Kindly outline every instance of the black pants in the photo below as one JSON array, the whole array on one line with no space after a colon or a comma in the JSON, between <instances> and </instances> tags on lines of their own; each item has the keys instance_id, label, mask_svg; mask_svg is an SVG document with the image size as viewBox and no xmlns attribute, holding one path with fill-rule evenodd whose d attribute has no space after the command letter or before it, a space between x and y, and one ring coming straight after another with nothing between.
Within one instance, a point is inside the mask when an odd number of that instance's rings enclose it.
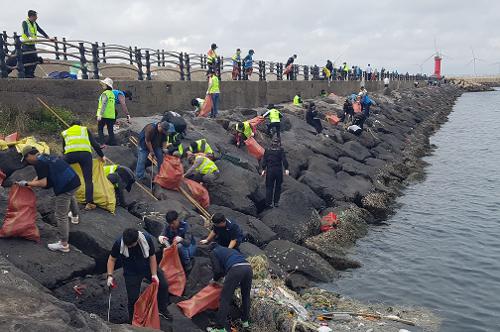
<instances>
[{"instance_id":1,"label":"black pants","mask_svg":"<svg viewBox=\"0 0 500 332\"><path fill-rule=\"evenodd\" d=\"M323 128L321 122L321 120L317 118L313 118L308 121L307 122L316 129L317 133L320 134L322 132Z\"/></svg>"},{"instance_id":2,"label":"black pants","mask_svg":"<svg viewBox=\"0 0 500 332\"><path fill-rule=\"evenodd\" d=\"M81 168L85 184L85 199L86 203L93 203L93 183L92 178L93 168L92 153L85 151L81 151L77 152L71 152L64 155L64 160L69 164L79 164Z\"/></svg>"},{"instance_id":3,"label":"black pants","mask_svg":"<svg viewBox=\"0 0 500 332\"><path fill-rule=\"evenodd\" d=\"M114 185L116 199L118 203L120 206L125 208L129 205L126 204L124 193L124 189L125 185L119 174L115 173L110 173L107 177L110 182Z\"/></svg>"},{"instance_id":4,"label":"black pants","mask_svg":"<svg viewBox=\"0 0 500 332\"><path fill-rule=\"evenodd\" d=\"M267 131L268 135L272 135L272 129L275 128L276 134L279 139L280 137L280 122L275 122L273 123L269 123L268 128L267 126Z\"/></svg>"},{"instance_id":5,"label":"black pants","mask_svg":"<svg viewBox=\"0 0 500 332\"><path fill-rule=\"evenodd\" d=\"M127 290L128 304L129 321L131 322L133 318L134 309L134 305L140 295L141 285L143 279L145 278L151 281L151 274L149 273L144 275L124 276L126 289ZM157 297L158 303L158 308L160 312L166 311L170 301L168 290L168 284L161 270L158 270L157 273L159 281L159 288Z\"/></svg>"},{"instance_id":6,"label":"black pants","mask_svg":"<svg viewBox=\"0 0 500 332\"><path fill-rule=\"evenodd\" d=\"M23 60L23 64L34 63L38 62L38 58L37 53L31 53L33 54L29 54L23 55L22 62ZM35 65L29 66L25 66L25 77L28 78L34 78L35 76L36 64ZM22 51L25 52L29 52L36 51L36 49L35 45L23 45L22 47Z\"/></svg>"},{"instance_id":7,"label":"black pants","mask_svg":"<svg viewBox=\"0 0 500 332\"><path fill-rule=\"evenodd\" d=\"M101 121L98 121L98 130L99 140L101 144L115 145L114 126L116 119L112 119L102 118ZM108 138L107 142L105 141L104 134L104 128L106 125L108 133Z\"/></svg>"},{"instance_id":8,"label":"black pants","mask_svg":"<svg viewBox=\"0 0 500 332\"><path fill-rule=\"evenodd\" d=\"M227 318L234 293L238 286L241 288L242 304L242 321L248 321L250 312L250 295L252 283L253 273L251 266L247 265L243 266L236 266L231 268L225 278L221 294L218 312L216 315L216 327L220 329L225 327L227 332L231 330Z\"/></svg>"},{"instance_id":9,"label":"black pants","mask_svg":"<svg viewBox=\"0 0 500 332\"><path fill-rule=\"evenodd\" d=\"M268 206L271 206L274 200L274 204L278 204L280 199L282 183L283 181L283 171L281 167L277 168L268 168L266 172L266 202Z\"/></svg>"}]
</instances>

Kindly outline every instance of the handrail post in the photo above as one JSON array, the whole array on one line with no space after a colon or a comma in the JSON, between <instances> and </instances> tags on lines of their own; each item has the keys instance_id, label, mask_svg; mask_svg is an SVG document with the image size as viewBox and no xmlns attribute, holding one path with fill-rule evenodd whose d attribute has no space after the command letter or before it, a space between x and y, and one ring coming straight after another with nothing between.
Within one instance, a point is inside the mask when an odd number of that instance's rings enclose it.
<instances>
[{"instance_id":1,"label":"handrail post","mask_svg":"<svg viewBox=\"0 0 500 332\"><path fill-rule=\"evenodd\" d=\"M184 56L183 52L180 52L178 57L179 63L179 67L180 79L181 81L185 80L184 71Z\"/></svg>"},{"instance_id":2,"label":"handrail post","mask_svg":"<svg viewBox=\"0 0 500 332\"><path fill-rule=\"evenodd\" d=\"M57 37L54 37L54 44L55 54L55 58L56 60L60 60L59 48L58 44Z\"/></svg>"},{"instance_id":3,"label":"handrail post","mask_svg":"<svg viewBox=\"0 0 500 332\"><path fill-rule=\"evenodd\" d=\"M185 60L186 76L188 81L191 81L191 71L190 58L188 53L186 51L185 56Z\"/></svg>"},{"instance_id":4,"label":"handrail post","mask_svg":"<svg viewBox=\"0 0 500 332\"><path fill-rule=\"evenodd\" d=\"M278 63L277 66L277 80L283 80L283 63Z\"/></svg>"},{"instance_id":5,"label":"handrail post","mask_svg":"<svg viewBox=\"0 0 500 332\"><path fill-rule=\"evenodd\" d=\"M106 47L104 42L102 42L102 62L105 63L106 63ZM98 48L98 45L96 41L97 46ZM99 54L98 52L97 54Z\"/></svg>"},{"instance_id":6,"label":"handrail post","mask_svg":"<svg viewBox=\"0 0 500 332\"><path fill-rule=\"evenodd\" d=\"M143 73L141 55L141 51L136 46L135 49L135 56L138 69L138 80L143 80Z\"/></svg>"},{"instance_id":7,"label":"handrail post","mask_svg":"<svg viewBox=\"0 0 500 332\"><path fill-rule=\"evenodd\" d=\"M86 66L87 61L85 57L85 50L84 43L82 42L79 43L80 61L80 65L82 73L82 79L88 79L87 67Z\"/></svg>"},{"instance_id":8,"label":"handrail post","mask_svg":"<svg viewBox=\"0 0 500 332\"><path fill-rule=\"evenodd\" d=\"M4 30L2 34L2 36L4 43L4 51L7 56L8 54L8 36L6 31Z\"/></svg>"},{"instance_id":9,"label":"handrail post","mask_svg":"<svg viewBox=\"0 0 500 332\"><path fill-rule=\"evenodd\" d=\"M133 65L133 55L132 48L133 47L129 46L129 57L130 65Z\"/></svg>"},{"instance_id":10,"label":"handrail post","mask_svg":"<svg viewBox=\"0 0 500 332\"><path fill-rule=\"evenodd\" d=\"M242 63L240 60L237 64L238 66L238 80L242 80Z\"/></svg>"},{"instance_id":11,"label":"handrail post","mask_svg":"<svg viewBox=\"0 0 500 332\"><path fill-rule=\"evenodd\" d=\"M264 61L260 61L258 62L259 70L259 81L263 81L264 80L263 75L263 68L262 70L263 65L262 62Z\"/></svg>"},{"instance_id":12,"label":"handrail post","mask_svg":"<svg viewBox=\"0 0 500 332\"><path fill-rule=\"evenodd\" d=\"M162 67L165 67L165 51L166 50L162 49L162 56L161 54L162 58Z\"/></svg>"},{"instance_id":13,"label":"handrail post","mask_svg":"<svg viewBox=\"0 0 500 332\"><path fill-rule=\"evenodd\" d=\"M157 67L160 67L161 65L161 56L160 51L158 48L156 52L157 58Z\"/></svg>"},{"instance_id":14,"label":"handrail post","mask_svg":"<svg viewBox=\"0 0 500 332\"><path fill-rule=\"evenodd\" d=\"M18 74L18 78L25 78L25 70L23 62L23 57L22 44L19 36L15 33L14 32L15 47L16 51L17 65Z\"/></svg>"},{"instance_id":15,"label":"handrail post","mask_svg":"<svg viewBox=\"0 0 500 332\"><path fill-rule=\"evenodd\" d=\"M66 39L67 38L63 37L63 58L64 60L68 60L67 56L67 52Z\"/></svg>"},{"instance_id":16,"label":"handrail post","mask_svg":"<svg viewBox=\"0 0 500 332\"><path fill-rule=\"evenodd\" d=\"M151 80L151 67L150 58L150 54L149 50L147 50L145 51L146 65L146 78L147 80Z\"/></svg>"},{"instance_id":17,"label":"handrail post","mask_svg":"<svg viewBox=\"0 0 500 332\"><path fill-rule=\"evenodd\" d=\"M309 79L309 68L306 64L303 69L304 73L304 80L308 81Z\"/></svg>"},{"instance_id":18,"label":"handrail post","mask_svg":"<svg viewBox=\"0 0 500 332\"><path fill-rule=\"evenodd\" d=\"M216 62L216 74L218 77L220 81L221 79L221 66L223 69L222 64L223 58L220 56L218 56Z\"/></svg>"},{"instance_id":19,"label":"handrail post","mask_svg":"<svg viewBox=\"0 0 500 332\"><path fill-rule=\"evenodd\" d=\"M99 52L98 48L99 46L97 41L95 44L92 44L92 58L94 70L93 71L93 79L99 79L99 70L98 66L99 60Z\"/></svg>"},{"instance_id":20,"label":"handrail post","mask_svg":"<svg viewBox=\"0 0 500 332\"><path fill-rule=\"evenodd\" d=\"M5 45L3 38L0 38L0 78L5 78L8 76L7 71L7 69L5 60L6 52L5 54L4 43Z\"/></svg>"}]
</instances>

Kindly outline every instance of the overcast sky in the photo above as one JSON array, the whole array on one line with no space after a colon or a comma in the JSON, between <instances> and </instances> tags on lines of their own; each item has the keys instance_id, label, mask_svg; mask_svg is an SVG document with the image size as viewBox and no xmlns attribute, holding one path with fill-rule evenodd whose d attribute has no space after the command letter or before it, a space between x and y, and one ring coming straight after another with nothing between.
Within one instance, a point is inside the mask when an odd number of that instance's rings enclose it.
<instances>
[{"instance_id":1,"label":"overcast sky","mask_svg":"<svg viewBox=\"0 0 500 332\"><path fill-rule=\"evenodd\" d=\"M259 0L245 1L172 0L128 1L55 0L35 1L10 1L0 7L0 30L18 31L28 9L38 10L38 22L49 35L54 36L127 45L204 53L213 41L219 45L219 54L230 57L238 46L245 52L250 48L255 49L255 58L283 62L295 52L298 56L297 63L324 65L326 59L337 60L336 64L345 61L365 67L368 63L377 68L385 67L404 72L419 72L421 64L435 52L434 41L436 37L438 50L444 54L442 74L473 74L471 47L477 57L476 66L477 74L500 74L500 0L413 0L367 0L347 1L325 0ZM433 59L429 60L423 64L424 72L430 74L433 69Z\"/></svg>"}]
</instances>

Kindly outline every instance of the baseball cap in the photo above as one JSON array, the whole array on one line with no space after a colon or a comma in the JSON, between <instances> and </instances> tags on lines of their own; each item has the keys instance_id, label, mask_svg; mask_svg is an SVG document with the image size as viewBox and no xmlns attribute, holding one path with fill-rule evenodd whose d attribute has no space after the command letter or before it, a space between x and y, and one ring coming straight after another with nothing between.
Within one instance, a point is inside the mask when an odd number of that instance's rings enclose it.
<instances>
[{"instance_id":1,"label":"baseball cap","mask_svg":"<svg viewBox=\"0 0 500 332\"><path fill-rule=\"evenodd\" d=\"M25 158L28 154L34 154L40 152L34 147L29 145L25 145L27 146L24 146L21 152L22 155L21 162L23 162Z\"/></svg>"}]
</instances>

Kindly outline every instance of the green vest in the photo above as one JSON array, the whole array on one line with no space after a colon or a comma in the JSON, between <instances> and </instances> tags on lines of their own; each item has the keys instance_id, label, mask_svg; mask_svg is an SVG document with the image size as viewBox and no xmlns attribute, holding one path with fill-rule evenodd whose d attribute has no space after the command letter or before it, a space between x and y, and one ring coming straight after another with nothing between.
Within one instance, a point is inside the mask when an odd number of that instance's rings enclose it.
<instances>
[{"instance_id":1,"label":"green vest","mask_svg":"<svg viewBox=\"0 0 500 332\"><path fill-rule=\"evenodd\" d=\"M276 109L271 109L269 112L269 121L272 123L280 122L280 117L281 113Z\"/></svg>"},{"instance_id":2,"label":"green vest","mask_svg":"<svg viewBox=\"0 0 500 332\"><path fill-rule=\"evenodd\" d=\"M197 152L202 152L205 154L214 154L214 151L213 151L211 146L208 144L206 139L202 138L203 139L200 139L195 142L198 149ZM194 152L192 147L189 147L189 151ZM204 148L202 147L205 146Z\"/></svg>"},{"instance_id":3,"label":"green vest","mask_svg":"<svg viewBox=\"0 0 500 332\"><path fill-rule=\"evenodd\" d=\"M253 132L252 128L249 122L248 121L244 121L243 124L243 128L240 128L239 123L238 125L237 123L236 130L244 135L246 140L247 139L250 138Z\"/></svg>"},{"instance_id":4,"label":"green vest","mask_svg":"<svg viewBox=\"0 0 500 332\"><path fill-rule=\"evenodd\" d=\"M209 94L220 93L219 82L219 80L217 76L215 75L213 75L211 79L212 79L212 85L210 89L209 90Z\"/></svg>"},{"instance_id":5,"label":"green vest","mask_svg":"<svg viewBox=\"0 0 500 332\"><path fill-rule=\"evenodd\" d=\"M64 154L67 154L73 152L83 152L81 151L91 152L91 145L88 134L88 131L86 127L77 125L74 125L61 133L65 143Z\"/></svg>"},{"instance_id":6,"label":"green vest","mask_svg":"<svg viewBox=\"0 0 500 332\"><path fill-rule=\"evenodd\" d=\"M203 156L197 156L196 159L202 158L204 160L203 161L200 166L198 166L195 170L200 173L204 175L209 174L211 174L218 171L218 168L214 162L208 158Z\"/></svg>"},{"instance_id":7,"label":"green vest","mask_svg":"<svg viewBox=\"0 0 500 332\"><path fill-rule=\"evenodd\" d=\"M37 26L36 22L31 23L28 18L24 21L26 22L28 27L28 31L29 35L27 35L25 34L23 29L20 30L23 31L23 32L21 36L22 41L26 43L24 44L35 44L35 42L34 42L37 38ZM31 42L28 41L32 40L31 41Z\"/></svg>"},{"instance_id":8,"label":"green vest","mask_svg":"<svg viewBox=\"0 0 500 332\"><path fill-rule=\"evenodd\" d=\"M207 62L208 64L212 64L216 63L217 57L217 55L215 51L214 50L210 50L208 53L207 58Z\"/></svg>"},{"instance_id":9,"label":"green vest","mask_svg":"<svg viewBox=\"0 0 500 332\"><path fill-rule=\"evenodd\" d=\"M114 93L110 90L106 90L100 95L99 100L98 107L96 115L100 116L101 111L102 107L102 96L105 95L107 96L107 102L106 107L103 112L102 114L102 118L111 119L115 119L116 117L115 104L115 98Z\"/></svg>"},{"instance_id":10,"label":"green vest","mask_svg":"<svg viewBox=\"0 0 500 332\"><path fill-rule=\"evenodd\" d=\"M296 95L293 100L293 105L301 106L300 105L302 104L301 99L298 95Z\"/></svg>"}]
</instances>

